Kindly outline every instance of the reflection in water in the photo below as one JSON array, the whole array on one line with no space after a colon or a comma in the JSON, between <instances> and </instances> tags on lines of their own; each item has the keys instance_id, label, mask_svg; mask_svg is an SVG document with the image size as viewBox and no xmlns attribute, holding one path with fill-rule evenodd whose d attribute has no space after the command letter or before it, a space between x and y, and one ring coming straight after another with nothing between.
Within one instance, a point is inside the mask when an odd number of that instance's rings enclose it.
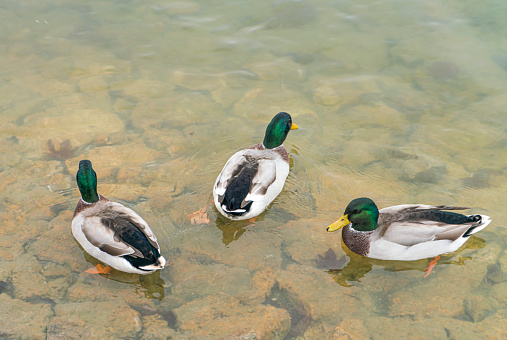
<instances>
[{"instance_id":1,"label":"reflection in water","mask_svg":"<svg viewBox=\"0 0 507 340\"><path fill-rule=\"evenodd\" d=\"M370 259L356 254L346 249L347 254L350 259L347 263L346 256L342 256L339 260L336 260L336 253L331 248L326 251L324 258L319 255L320 259L317 261L317 265L321 267L327 264L326 272L332 275L335 282L342 286L347 287L351 286L350 282L355 281L360 282L360 279L364 277L367 273L371 271L373 265ZM331 269L334 259L336 267Z\"/></svg>"},{"instance_id":2,"label":"reflection in water","mask_svg":"<svg viewBox=\"0 0 507 340\"><path fill-rule=\"evenodd\" d=\"M160 277L160 270L147 275L141 275L126 273L114 269L108 274L89 274L92 275L99 275L103 277L114 281L128 284L134 287L134 292L138 295L142 294L145 298L152 299L156 299L160 301L164 299L166 286L165 280ZM83 251L86 261L94 266L100 262Z\"/></svg>"},{"instance_id":3,"label":"reflection in water","mask_svg":"<svg viewBox=\"0 0 507 340\"><path fill-rule=\"evenodd\" d=\"M381 266L386 271L394 272L415 270L423 272L427 269L429 263L432 259L424 259L416 261L390 261L373 259L361 256L349 250L342 241L341 246L347 254L338 259L335 251L330 248L325 252L323 256L319 254L315 260L317 267L323 269L332 276L336 283L342 286L347 287L352 286L351 282L361 282L360 279L364 277L372 270L373 266ZM455 253L441 255L436 266L445 264L452 265L464 265L467 260L474 258L470 256L459 256L454 261ZM486 246L485 240L476 236L471 236L469 240L456 252L460 252L466 249L480 249ZM500 275L492 266L491 271L492 280L498 279L502 273L500 269ZM347 262L346 257L348 256L350 260Z\"/></svg>"},{"instance_id":4,"label":"reflection in water","mask_svg":"<svg viewBox=\"0 0 507 340\"><path fill-rule=\"evenodd\" d=\"M263 224L264 219L269 210L269 215L270 221L274 221L274 225L283 225L292 220L296 220L297 216L287 211L276 206L278 200L275 200L273 204L264 212L253 220L233 221L228 219L217 212L215 223L217 228L221 230L223 234L222 238L222 242L226 247L233 241L237 240L247 231L251 228L256 228Z\"/></svg>"},{"instance_id":5,"label":"reflection in water","mask_svg":"<svg viewBox=\"0 0 507 340\"><path fill-rule=\"evenodd\" d=\"M222 238L222 242L226 247L233 241L237 240L247 231L249 227L254 225L249 220L241 221L233 221L228 219L220 214L217 213L217 217L215 223L217 227L221 230L223 234ZM263 220L262 215L256 219L257 222Z\"/></svg>"}]
</instances>

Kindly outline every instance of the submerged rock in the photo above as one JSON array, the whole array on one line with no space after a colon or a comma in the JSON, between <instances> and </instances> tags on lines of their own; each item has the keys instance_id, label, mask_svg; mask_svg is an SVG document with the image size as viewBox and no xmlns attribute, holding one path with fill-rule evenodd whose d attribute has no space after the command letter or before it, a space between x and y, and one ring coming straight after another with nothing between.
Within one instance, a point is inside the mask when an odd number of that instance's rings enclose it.
<instances>
[{"instance_id":1,"label":"submerged rock","mask_svg":"<svg viewBox=\"0 0 507 340\"><path fill-rule=\"evenodd\" d=\"M231 338L252 339L283 339L289 331L291 323L289 314L285 309L276 308L272 306L260 305L249 306L241 304L239 300L225 293L217 293L188 303L174 310L176 316L178 321L178 329L184 333L198 338L217 339Z\"/></svg>"},{"instance_id":2,"label":"submerged rock","mask_svg":"<svg viewBox=\"0 0 507 340\"><path fill-rule=\"evenodd\" d=\"M451 61L438 61L430 64L428 68L428 72L429 76L438 81L444 81L453 79L457 78L460 71L459 66L455 63Z\"/></svg>"},{"instance_id":3,"label":"submerged rock","mask_svg":"<svg viewBox=\"0 0 507 340\"><path fill-rule=\"evenodd\" d=\"M173 15L190 14L195 12L199 10L201 6L198 2L188 1L173 1L175 2L159 3L151 6L154 10L161 11L168 15Z\"/></svg>"},{"instance_id":4,"label":"submerged rock","mask_svg":"<svg viewBox=\"0 0 507 340\"><path fill-rule=\"evenodd\" d=\"M58 322L62 328L70 330L74 329L75 333L81 333L80 328L84 325L88 326L88 336L94 338L109 338L136 337L142 329L142 324L139 314L124 303L119 301L84 301L86 302L68 303L57 304L54 308L56 317L59 317Z\"/></svg>"},{"instance_id":5,"label":"submerged rock","mask_svg":"<svg viewBox=\"0 0 507 340\"><path fill-rule=\"evenodd\" d=\"M346 290L340 288L329 274L321 270L293 264L288 266L286 270L283 270L277 278L278 284L278 289L283 292L286 291L286 299L287 303L280 301L276 302L283 305L292 306L298 310L297 315L306 315L316 322L325 322L333 324L335 320L347 316L355 316L362 315L364 311L373 309L371 298L355 287L351 287Z\"/></svg>"},{"instance_id":6,"label":"submerged rock","mask_svg":"<svg viewBox=\"0 0 507 340\"><path fill-rule=\"evenodd\" d=\"M441 317L448 317L461 318L466 315L464 299L469 296L472 289L476 288L482 282L487 270L478 258L473 261L466 262L466 265L458 263L442 266L437 276L434 268L430 276L426 279L434 282L407 284L403 285L400 289L389 294L389 311L388 315L392 317L409 317L416 320L421 320L429 317L437 319ZM475 310L471 306L469 310ZM467 254L463 251L463 255ZM485 257L484 253L481 257Z\"/></svg>"},{"instance_id":7,"label":"submerged rock","mask_svg":"<svg viewBox=\"0 0 507 340\"><path fill-rule=\"evenodd\" d=\"M13 267L12 280L15 289L14 294L17 298L24 299L36 298L40 297L49 298L50 290L47 282L45 278L41 273L42 269L40 262L33 256L26 254L24 254L15 260L15 266Z\"/></svg>"},{"instance_id":8,"label":"submerged rock","mask_svg":"<svg viewBox=\"0 0 507 340\"><path fill-rule=\"evenodd\" d=\"M327 86L322 86L315 89L313 95L313 99L315 103L320 105L327 106L331 106L339 104L342 100L340 93L339 93L331 87Z\"/></svg>"},{"instance_id":9,"label":"submerged rock","mask_svg":"<svg viewBox=\"0 0 507 340\"><path fill-rule=\"evenodd\" d=\"M77 244L74 239L71 232L71 224L73 211L68 210L63 212L51 221L46 231L42 233L41 237L31 244L29 250L30 254L36 254L38 259L44 261L50 261L60 266L64 266L64 270L70 269L74 270L80 268L79 263L83 264L80 259L82 259L83 253L81 249Z\"/></svg>"},{"instance_id":10,"label":"submerged rock","mask_svg":"<svg viewBox=\"0 0 507 340\"><path fill-rule=\"evenodd\" d=\"M473 322L479 322L492 315L496 312L495 308L492 305L491 301L483 297L475 295L476 296L470 296L466 298L463 302L464 310L464 316L468 319Z\"/></svg>"},{"instance_id":11,"label":"submerged rock","mask_svg":"<svg viewBox=\"0 0 507 340\"><path fill-rule=\"evenodd\" d=\"M497 261L496 263L488 265L487 268L487 273L485 277L490 283L494 284L499 283L503 281L505 276L502 270L502 268L499 262Z\"/></svg>"},{"instance_id":12,"label":"submerged rock","mask_svg":"<svg viewBox=\"0 0 507 340\"><path fill-rule=\"evenodd\" d=\"M70 172L74 174L78 168L78 164L81 159L87 159L91 160L97 172L98 179L105 178L117 175L120 170L127 171L137 166L137 171L139 172L139 166L154 162L162 156L161 152L146 146L137 141L134 145L130 144L116 145L107 145L95 148L75 158L70 159L66 161L66 165ZM119 176L125 176L121 172Z\"/></svg>"},{"instance_id":13,"label":"submerged rock","mask_svg":"<svg viewBox=\"0 0 507 340\"><path fill-rule=\"evenodd\" d=\"M46 150L48 140L51 140L54 145L57 145L68 140L73 147L77 147L91 142L96 134L113 133L123 130L124 124L118 116L105 110L98 109L76 108L67 110L63 113L60 109L52 108L44 112L31 115L26 118L22 127L31 133L19 134L20 145L23 150L33 152L39 154L41 150Z\"/></svg>"},{"instance_id":14,"label":"submerged rock","mask_svg":"<svg viewBox=\"0 0 507 340\"><path fill-rule=\"evenodd\" d=\"M318 11L309 3L299 0L284 0L275 2L273 10L273 15L266 20L266 29L294 29L314 22L318 17Z\"/></svg>"},{"instance_id":15,"label":"submerged rock","mask_svg":"<svg viewBox=\"0 0 507 340\"><path fill-rule=\"evenodd\" d=\"M147 79L142 78L138 79L129 79L129 82L123 83L121 88L124 95L132 101L136 100L141 101L151 100L155 98L158 98L169 95L173 90L174 86L165 81L161 81L152 79Z\"/></svg>"},{"instance_id":16,"label":"submerged rock","mask_svg":"<svg viewBox=\"0 0 507 340\"><path fill-rule=\"evenodd\" d=\"M174 71L169 81L174 84L191 90L198 91L211 91L216 90L223 87L223 82L222 78L220 74L207 73L203 70L199 71L179 69Z\"/></svg>"},{"instance_id":17,"label":"submerged rock","mask_svg":"<svg viewBox=\"0 0 507 340\"><path fill-rule=\"evenodd\" d=\"M98 336L106 336L106 333L100 333L92 329L93 328L84 321L79 319L77 320L69 320L64 317L53 317L49 323L46 332L47 336L46 340L54 340L77 339L90 338L91 335Z\"/></svg>"},{"instance_id":18,"label":"submerged rock","mask_svg":"<svg viewBox=\"0 0 507 340\"><path fill-rule=\"evenodd\" d=\"M337 262L341 262L342 254L337 254L332 250L330 251L334 256L334 261L326 261L330 259L324 255L325 261L319 261L319 255L325 253L327 249L333 249L339 247L337 242L340 239L332 236L339 236L325 232L325 225L319 223L319 221L310 219L304 219L296 221L291 221L277 228L281 234L283 242L283 247L284 257L288 257L295 262L304 266L323 268L321 265L317 265L317 260L319 264L326 264L323 266L328 266L332 262L334 266ZM334 269L339 267L327 268Z\"/></svg>"},{"instance_id":19,"label":"submerged rock","mask_svg":"<svg viewBox=\"0 0 507 340\"><path fill-rule=\"evenodd\" d=\"M226 291L233 296L246 296L251 286L250 281L252 276L249 270L241 268L225 265L214 260L210 257L204 254L197 253L193 254L185 252L173 261L172 266L171 277L173 284L171 289L172 293L187 300L193 299L215 293L219 291Z\"/></svg>"},{"instance_id":20,"label":"submerged rock","mask_svg":"<svg viewBox=\"0 0 507 340\"><path fill-rule=\"evenodd\" d=\"M157 314L158 315L147 315L142 317L143 325L143 331L141 339L146 340L171 339L178 340L182 340L187 338L182 335L179 335L174 329L170 328L166 320L164 320L161 316Z\"/></svg>"},{"instance_id":21,"label":"submerged rock","mask_svg":"<svg viewBox=\"0 0 507 340\"><path fill-rule=\"evenodd\" d=\"M364 324L360 319L355 319L347 318L340 322L340 324L334 329L333 336L333 340L354 340L369 339L372 337Z\"/></svg>"},{"instance_id":22,"label":"submerged rock","mask_svg":"<svg viewBox=\"0 0 507 340\"><path fill-rule=\"evenodd\" d=\"M0 294L0 315L3 315L0 319L0 337L20 339L46 339L46 326L53 313L51 305L47 303L31 303L18 299L14 299L5 294Z\"/></svg>"},{"instance_id":23,"label":"submerged rock","mask_svg":"<svg viewBox=\"0 0 507 340\"><path fill-rule=\"evenodd\" d=\"M407 317L399 318L391 318L383 316L378 316L374 318L365 318L365 326L369 329L373 339L383 339L392 337L394 333L401 338L406 339L446 339L448 338L445 324L439 322L437 324L435 319L427 319L414 321Z\"/></svg>"},{"instance_id":24,"label":"submerged rock","mask_svg":"<svg viewBox=\"0 0 507 340\"><path fill-rule=\"evenodd\" d=\"M265 83L264 87L258 87L248 90L245 94L233 107L234 113L238 116L261 121L268 122L277 112L284 111L290 113L294 122L297 124L297 116L303 114L312 113L315 117L315 105L309 101L299 92L295 91L269 83ZM271 104L265 106L266 102Z\"/></svg>"},{"instance_id":25,"label":"submerged rock","mask_svg":"<svg viewBox=\"0 0 507 340\"><path fill-rule=\"evenodd\" d=\"M131 116L132 124L136 127L144 129L147 134L151 134L151 130L163 130L164 132L176 128L181 128L190 125L195 124L195 122L207 123L212 121L216 114L221 111L221 107L207 96L195 91L174 92L171 96L149 100L150 101L140 102L134 109Z\"/></svg>"}]
</instances>

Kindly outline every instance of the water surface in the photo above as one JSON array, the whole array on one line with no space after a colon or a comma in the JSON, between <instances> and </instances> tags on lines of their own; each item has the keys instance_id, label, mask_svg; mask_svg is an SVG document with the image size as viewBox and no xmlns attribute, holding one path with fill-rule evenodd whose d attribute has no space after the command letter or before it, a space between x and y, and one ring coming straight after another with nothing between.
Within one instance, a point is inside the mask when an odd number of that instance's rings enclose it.
<instances>
[{"instance_id":1,"label":"water surface","mask_svg":"<svg viewBox=\"0 0 507 340\"><path fill-rule=\"evenodd\" d=\"M504 221L507 217L507 110L507 5L502 1L361 1L142 1L5 1L0 4L2 50L0 62L0 338L92 338L193 339L316 339L451 338L506 339L507 260ZM405 203L450 204L471 207L471 212L489 215L494 221L456 252L444 255L429 277L422 278L430 260L403 262L373 260L354 255L341 242L340 233L326 233L325 227L340 216L350 199L369 196L381 207ZM91 159L99 178L99 193L133 208L150 223L171 266L146 278L117 272L100 276L83 272L97 262L85 254L71 235L72 212L80 196L74 179L79 159ZM291 172L282 193L254 223L227 221L213 207L208 210L209 223L192 223L188 215L209 204L214 181L229 157L241 148L261 142L267 123L279 111L289 112L301 129L291 132L285 143L291 157Z\"/></svg>"}]
</instances>

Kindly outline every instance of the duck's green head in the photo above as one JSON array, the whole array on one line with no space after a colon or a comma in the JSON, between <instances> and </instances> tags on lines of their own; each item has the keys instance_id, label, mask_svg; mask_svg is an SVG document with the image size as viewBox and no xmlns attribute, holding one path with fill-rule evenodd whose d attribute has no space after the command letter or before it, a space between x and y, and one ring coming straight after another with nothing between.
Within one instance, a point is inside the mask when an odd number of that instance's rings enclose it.
<instances>
[{"instance_id":1,"label":"duck's green head","mask_svg":"<svg viewBox=\"0 0 507 340\"><path fill-rule=\"evenodd\" d=\"M76 180L83 200L89 203L94 203L98 201L99 197L97 191L97 177L95 171L93 170L91 162L88 160L81 160L79 164L79 169L76 176Z\"/></svg>"},{"instance_id":2,"label":"duck's green head","mask_svg":"<svg viewBox=\"0 0 507 340\"><path fill-rule=\"evenodd\" d=\"M295 124L293 124L290 114L285 112L281 112L274 116L274 117L267 127L264 139L263 144L266 148L271 149L275 148L282 145L288 134L289 130L294 130L300 128Z\"/></svg>"},{"instance_id":3,"label":"duck's green head","mask_svg":"<svg viewBox=\"0 0 507 340\"><path fill-rule=\"evenodd\" d=\"M351 227L358 231L370 231L376 229L379 213L377 206L371 199L363 197L352 200L348 205L342 217L334 223L327 227L327 231L331 232L339 229L351 223L352 223Z\"/></svg>"}]
</instances>

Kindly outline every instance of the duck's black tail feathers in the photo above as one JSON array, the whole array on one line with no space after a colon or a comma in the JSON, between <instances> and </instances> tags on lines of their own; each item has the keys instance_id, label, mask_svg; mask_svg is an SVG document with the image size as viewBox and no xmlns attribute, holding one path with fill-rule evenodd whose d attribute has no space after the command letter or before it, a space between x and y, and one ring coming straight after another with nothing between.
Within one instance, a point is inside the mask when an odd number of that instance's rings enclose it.
<instances>
[{"instance_id":1,"label":"duck's black tail feathers","mask_svg":"<svg viewBox=\"0 0 507 340\"><path fill-rule=\"evenodd\" d=\"M234 178L227 188L223 196L223 199L221 203L222 207L227 213L238 216L247 213L250 209L252 202L246 202L245 199L249 193L252 185L252 180L255 173L255 169L249 167L245 167L238 175L236 178Z\"/></svg>"},{"instance_id":2,"label":"duck's black tail feathers","mask_svg":"<svg viewBox=\"0 0 507 340\"><path fill-rule=\"evenodd\" d=\"M466 217L469 219L468 223L475 223L461 236L465 238L472 236L471 235L485 228L491 221L490 217L485 215L470 215Z\"/></svg>"}]
</instances>

